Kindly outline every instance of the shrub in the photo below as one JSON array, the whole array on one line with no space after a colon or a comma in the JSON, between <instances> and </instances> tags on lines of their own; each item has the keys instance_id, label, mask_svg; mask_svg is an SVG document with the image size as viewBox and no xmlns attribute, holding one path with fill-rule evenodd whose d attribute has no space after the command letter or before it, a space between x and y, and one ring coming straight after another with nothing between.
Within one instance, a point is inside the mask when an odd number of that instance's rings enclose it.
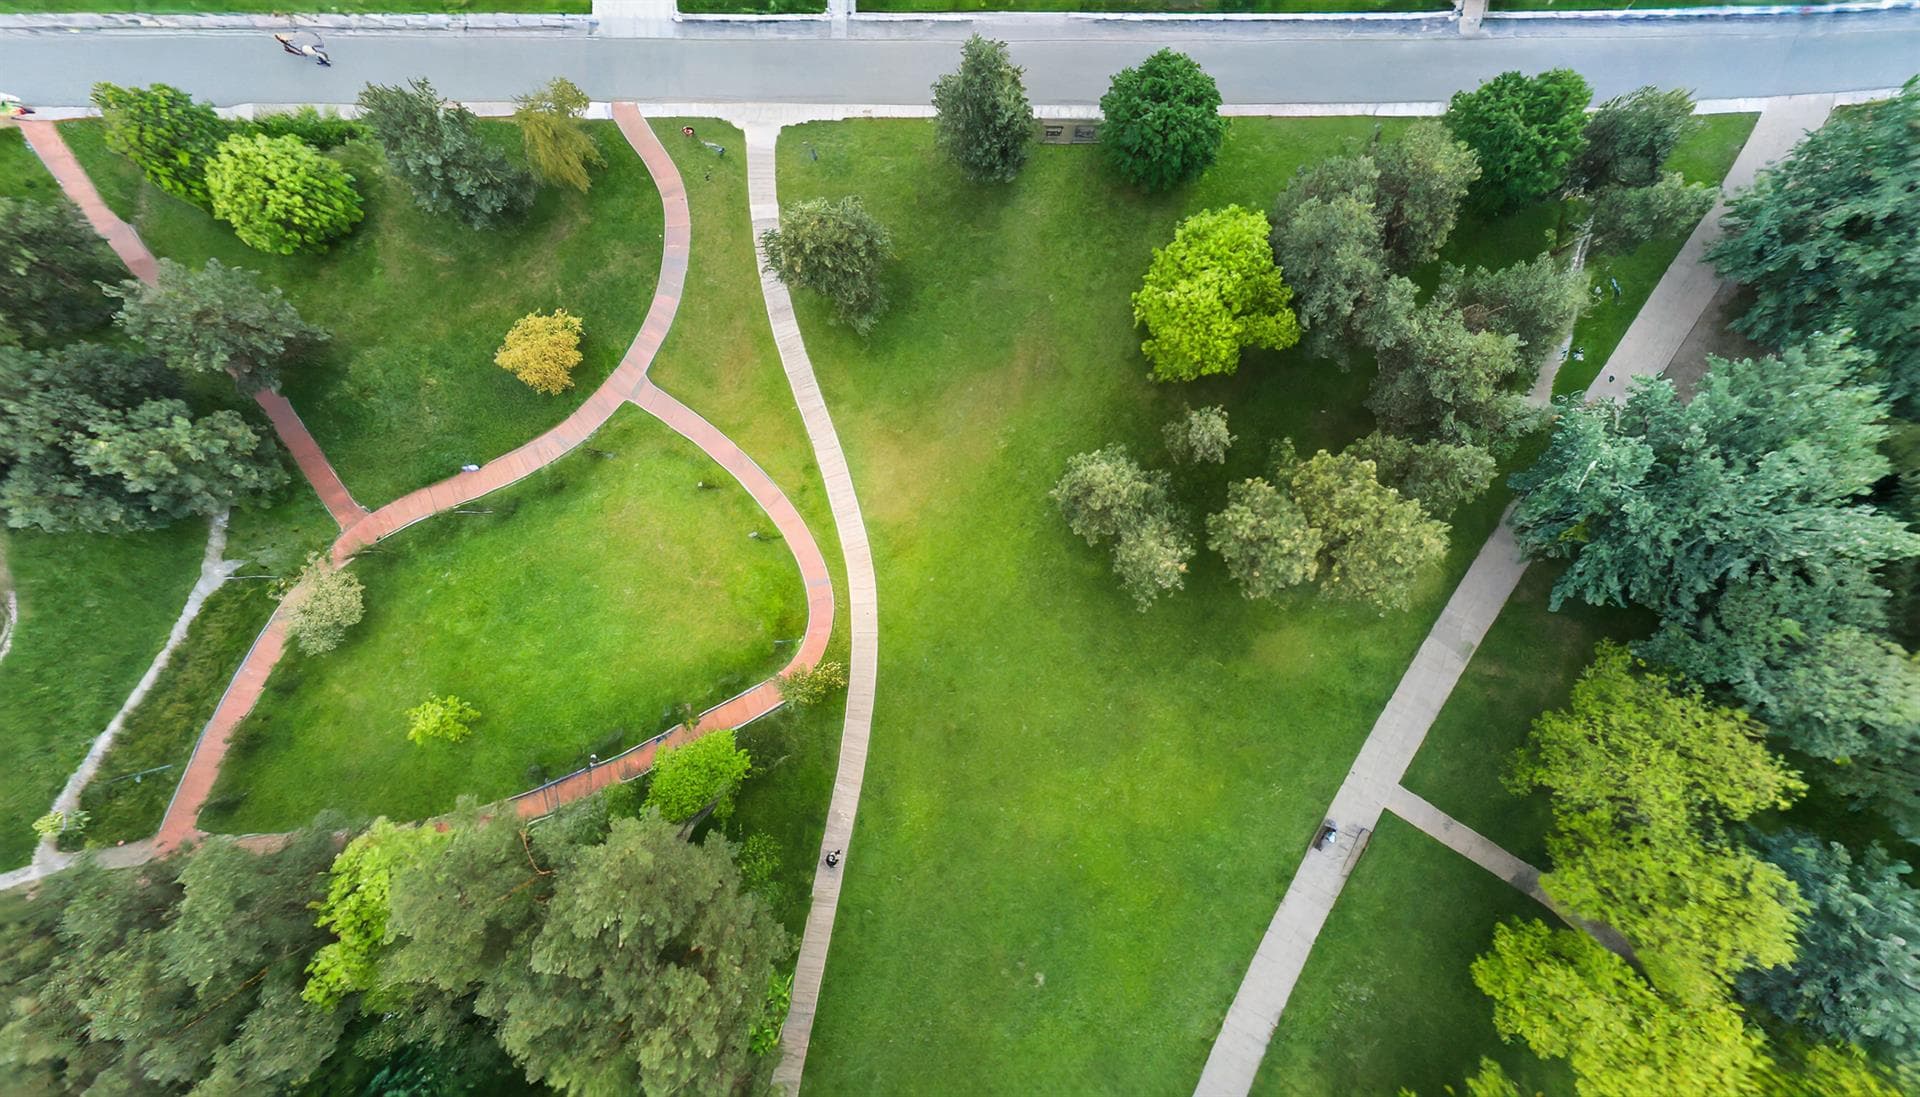
<instances>
[{"instance_id":1,"label":"shrub","mask_svg":"<svg viewBox=\"0 0 1920 1097\"><path fill-rule=\"evenodd\" d=\"M936 140L943 151L959 166L965 177L974 182L1010 182L1026 161L1035 118L1021 80L1022 70L1010 62L1006 42L988 40L975 34L963 44L961 65L956 72L943 75L933 86L933 102L936 112Z\"/></svg>"},{"instance_id":2,"label":"shrub","mask_svg":"<svg viewBox=\"0 0 1920 1097\"><path fill-rule=\"evenodd\" d=\"M270 137L256 135L232 137L223 143L205 171L214 216L231 224L239 240L258 250L289 256L299 250L317 250L347 231L364 217L360 200L352 185L352 178L342 168L293 136Z\"/></svg>"},{"instance_id":3,"label":"shrub","mask_svg":"<svg viewBox=\"0 0 1920 1097\"><path fill-rule=\"evenodd\" d=\"M538 392L554 396L573 386L572 371L583 359L578 347L582 331L582 321L560 308L550 315L534 312L517 321L496 353L495 362Z\"/></svg>"},{"instance_id":4,"label":"shrub","mask_svg":"<svg viewBox=\"0 0 1920 1097\"><path fill-rule=\"evenodd\" d=\"M228 128L208 105L194 102L189 94L163 83L144 87L122 87L104 82L93 85L92 101L102 112L107 147L131 160L157 188L206 209L210 198L205 179L206 165Z\"/></svg>"},{"instance_id":5,"label":"shrub","mask_svg":"<svg viewBox=\"0 0 1920 1097\"><path fill-rule=\"evenodd\" d=\"M1180 464L1205 463L1223 464L1235 437L1229 432L1227 414L1222 406L1187 409L1183 416L1165 425L1163 429L1163 438L1171 456Z\"/></svg>"},{"instance_id":6,"label":"shrub","mask_svg":"<svg viewBox=\"0 0 1920 1097\"><path fill-rule=\"evenodd\" d=\"M0 295L7 321L23 335L39 341L56 340L100 326L113 314L111 300L100 291L99 283L116 280L124 274L119 262L74 206L64 200L41 202L0 197Z\"/></svg>"},{"instance_id":7,"label":"shrub","mask_svg":"<svg viewBox=\"0 0 1920 1097\"><path fill-rule=\"evenodd\" d=\"M364 586L355 575L335 568L324 558L317 554L311 557L299 583L289 595L287 637L297 643L303 653L310 655L322 654L337 648L350 628L361 620L364 613Z\"/></svg>"},{"instance_id":8,"label":"shrub","mask_svg":"<svg viewBox=\"0 0 1920 1097\"><path fill-rule=\"evenodd\" d=\"M429 82L418 78L405 87L368 84L357 98L366 122L385 152L389 170L410 188L418 205L436 214L453 213L475 229L484 229L524 212L533 202L535 186L529 173L513 165L479 133L475 116L463 106L444 104Z\"/></svg>"},{"instance_id":9,"label":"shrub","mask_svg":"<svg viewBox=\"0 0 1920 1097\"><path fill-rule=\"evenodd\" d=\"M711 806L714 818L723 820L731 815L734 795L752 768L748 752L736 747L733 729L710 732L680 746L663 750L656 760L646 802L668 822L685 823Z\"/></svg>"},{"instance_id":10,"label":"shrub","mask_svg":"<svg viewBox=\"0 0 1920 1097\"><path fill-rule=\"evenodd\" d=\"M1231 484L1226 509L1207 518L1208 547L1221 555L1246 599L1268 598L1279 591L1313 579L1318 572L1323 539L1321 533L1310 526L1294 501L1264 480L1257 478Z\"/></svg>"},{"instance_id":11,"label":"shrub","mask_svg":"<svg viewBox=\"0 0 1920 1097\"><path fill-rule=\"evenodd\" d=\"M90 820L89 814L83 810L64 811L53 810L35 820L32 826L33 831L42 839L56 839L64 835L77 834L84 831Z\"/></svg>"},{"instance_id":12,"label":"shrub","mask_svg":"<svg viewBox=\"0 0 1920 1097\"><path fill-rule=\"evenodd\" d=\"M365 127L357 121L343 118L330 108L322 111L310 106L303 106L294 111L273 113L257 117L244 125L244 131L270 137L293 137L318 150L332 149L364 135Z\"/></svg>"},{"instance_id":13,"label":"shrub","mask_svg":"<svg viewBox=\"0 0 1920 1097\"><path fill-rule=\"evenodd\" d=\"M834 304L837 319L865 336L888 306L881 275L885 264L895 257L887 230L869 213L856 195L836 201L817 199L798 203L783 209L779 228L768 230L761 236L769 270L785 284L809 289L828 298Z\"/></svg>"},{"instance_id":14,"label":"shrub","mask_svg":"<svg viewBox=\"0 0 1920 1097\"><path fill-rule=\"evenodd\" d=\"M757 832L748 837L742 844L736 857L743 885L748 889L765 893L770 890L780 865L778 842L769 833Z\"/></svg>"},{"instance_id":15,"label":"shrub","mask_svg":"<svg viewBox=\"0 0 1920 1097\"><path fill-rule=\"evenodd\" d=\"M796 708L809 708L824 701L833 691L845 688L848 682L846 667L839 662L823 660L812 667L795 671L779 678L779 688L783 701Z\"/></svg>"},{"instance_id":16,"label":"shrub","mask_svg":"<svg viewBox=\"0 0 1920 1097\"><path fill-rule=\"evenodd\" d=\"M1071 530L1095 547L1110 537L1115 543L1112 551L1113 569L1143 612L1161 593L1181 589L1194 546L1181 527L1180 515L1169 497L1166 473L1141 470L1121 444L1074 456L1049 496L1058 505Z\"/></svg>"},{"instance_id":17,"label":"shrub","mask_svg":"<svg viewBox=\"0 0 1920 1097\"><path fill-rule=\"evenodd\" d=\"M1165 190L1195 178L1213 162L1225 133L1227 121L1219 115L1221 98L1214 80L1188 56L1165 48L1145 59L1140 66L1117 73L1099 103L1105 119L1099 139L1111 162L1126 180L1146 190Z\"/></svg>"},{"instance_id":18,"label":"shrub","mask_svg":"<svg viewBox=\"0 0 1920 1097\"><path fill-rule=\"evenodd\" d=\"M471 723L481 715L478 710L453 694L442 697L429 696L421 705L407 711L408 727L407 738L418 745L432 740L459 742L471 734Z\"/></svg>"},{"instance_id":19,"label":"shrub","mask_svg":"<svg viewBox=\"0 0 1920 1097\"><path fill-rule=\"evenodd\" d=\"M1299 341L1300 329L1294 314L1287 306L1292 294L1272 260L1268 221L1263 213L1232 206L1197 213L1180 224L1170 245L1156 250L1141 289L1132 296L1135 323L1145 326L1149 336L1141 345L1158 380L1192 380L1205 375L1234 373L1244 347L1283 349Z\"/></svg>"},{"instance_id":20,"label":"shrub","mask_svg":"<svg viewBox=\"0 0 1920 1097\"><path fill-rule=\"evenodd\" d=\"M567 79L556 77L536 93L515 98L516 111L513 117L521 130L526 155L535 177L545 184L569 186L585 194L591 184L587 163L604 166L605 161L597 145L581 124L581 116L590 102L585 93Z\"/></svg>"}]
</instances>

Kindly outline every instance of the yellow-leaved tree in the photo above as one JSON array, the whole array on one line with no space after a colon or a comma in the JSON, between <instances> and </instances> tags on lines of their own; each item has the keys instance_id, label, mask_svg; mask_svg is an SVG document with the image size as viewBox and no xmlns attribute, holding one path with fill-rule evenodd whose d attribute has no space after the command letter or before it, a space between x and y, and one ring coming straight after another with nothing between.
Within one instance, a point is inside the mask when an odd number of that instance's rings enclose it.
<instances>
[{"instance_id":1,"label":"yellow-leaved tree","mask_svg":"<svg viewBox=\"0 0 1920 1097\"><path fill-rule=\"evenodd\" d=\"M573 386L572 371L583 358L578 348L582 329L582 321L561 308L550 315L534 312L517 321L496 353L495 362L537 391L552 396Z\"/></svg>"}]
</instances>

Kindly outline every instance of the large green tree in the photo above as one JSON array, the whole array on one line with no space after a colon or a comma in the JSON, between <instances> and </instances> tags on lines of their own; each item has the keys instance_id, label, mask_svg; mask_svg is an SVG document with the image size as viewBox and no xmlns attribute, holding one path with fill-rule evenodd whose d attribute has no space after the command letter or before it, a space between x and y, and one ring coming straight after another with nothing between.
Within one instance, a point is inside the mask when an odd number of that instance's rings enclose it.
<instances>
[{"instance_id":1,"label":"large green tree","mask_svg":"<svg viewBox=\"0 0 1920 1097\"><path fill-rule=\"evenodd\" d=\"M1268 241L1269 225L1263 214L1236 206L1199 212L1181 223L1169 245L1156 249L1142 286L1132 297L1135 322L1148 331L1141 348L1158 380L1193 380L1204 375L1234 373L1246 348L1285 349L1299 339L1299 326L1288 304L1292 293L1274 264Z\"/></svg>"},{"instance_id":2,"label":"large green tree","mask_svg":"<svg viewBox=\"0 0 1920 1097\"><path fill-rule=\"evenodd\" d=\"M1207 518L1208 547L1221 555L1244 596L1250 599L1266 598L1317 576L1323 535L1311 526L1290 496L1276 489L1264 479L1254 478L1230 484L1226 508Z\"/></svg>"},{"instance_id":3,"label":"large green tree","mask_svg":"<svg viewBox=\"0 0 1920 1097\"><path fill-rule=\"evenodd\" d=\"M516 166L480 133L476 117L463 106L444 102L426 79L415 79L405 86L366 85L358 97L362 118L384 150L388 169L409 187L420 207L436 214L453 214L475 229L487 229L524 212L532 203L536 189L530 173Z\"/></svg>"},{"instance_id":4,"label":"large green tree","mask_svg":"<svg viewBox=\"0 0 1920 1097\"><path fill-rule=\"evenodd\" d=\"M1415 439L1501 450L1529 431L1540 418L1512 384L1530 373L1519 351L1518 337L1496 330L1473 330L1462 312L1442 297L1415 308L1396 329L1379 332L1378 371L1367 404L1387 431Z\"/></svg>"},{"instance_id":5,"label":"large green tree","mask_svg":"<svg viewBox=\"0 0 1920 1097\"><path fill-rule=\"evenodd\" d=\"M119 348L80 343L44 352L0 348L0 505L10 526L50 531L120 532L161 527L190 515L213 513L231 504L263 502L287 480L271 439L251 429L236 412L223 410L196 417L178 397L177 381L150 359Z\"/></svg>"},{"instance_id":6,"label":"large green tree","mask_svg":"<svg viewBox=\"0 0 1920 1097\"><path fill-rule=\"evenodd\" d=\"M1536 363L1570 333L1575 316L1585 295L1587 275L1564 264L1550 254L1542 253L1532 260L1518 262L1490 271L1482 266L1466 271L1448 265L1436 295L1460 310L1464 324L1472 331L1508 333L1518 338L1524 362Z\"/></svg>"},{"instance_id":7,"label":"large green tree","mask_svg":"<svg viewBox=\"0 0 1920 1097\"><path fill-rule=\"evenodd\" d=\"M785 284L809 289L827 298L835 308L835 318L863 336L869 333L888 307L884 277L888 265L895 257L889 231L867 210L858 196L850 195L838 200L812 199L783 207L779 227L766 230L760 237L768 268Z\"/></svg>"},{"instance_id":8,"label":"large green tree","mask_svg":"<svg viewBox=\"0 0 1920 1097\"><path fill-rule=\"evenodd\" d=\"M1033 134L1034 114L1023 85L1021 68L1011 63L1006 42L987 39L975 33L963 44L959 70L942 76L932 85L936 141L944 153L959 166L963 175L974 183L1011 182L1025 163Z\"/></svg>"},{"instance_id":9,"label":"large green tree","mask_svg":"<svg viewBox=\"0 0 1920 1097\"><path fill-rule=\"evenodd\" d=\"M1214 161L1228 125L1218 112L1222 101L1215 81L1188 56L1164 47L1134 67L1117 72L1099 103L1104 118L1099 140L1110 161L1127 181L1147 191L1166 190L1194 179Z\"/></svg>"},{"instance_id":10,"label":"large green tree","mask_svg":"<svg viewBox=\"0 0 1920 1097\"><path fill-rule=\"evenodd\" d=\"M163 191L205 208L210 202L205 177L206 166L228 129L208 104L195 102L190 95L169 85L157 84L147 87L123 87L104 82L93 85L91 99L102 112L105 144L137 165L149 181Z\"/></svg>"},{"instance_id":11,"label":"large green tree","mask_svg":"<svg viewBox=\"0 0 1920 1097\"><path fill-rule=\"evenodd\" d=\"M98 286L123 274L118 260L75 208L63 199L47 202L0 197L0 302L0 330L8 329L35 342L58 341L99 326L111 316L112 304Z\"/></svg>"},{"instance_id":12,"label":"large green tree","mask_svg":"<svg viewBox=\"0 0 1920 1097\"><path fill-rule=\"evenodd\" d=\"M1741 997L1791 1024L1802 1025L1820 1037L1863 1046L1909 1068L1920 1064L1920 893L1903 880L1910 866L1892 859L1876 842L1857 859L1844 847L1800 830L1786 830L1757 837L1760 853L1783 870L1812 905L1800 934L1796 961L1785 967L1745 973L1738 984Z\"/></svg>"},{"instance_id":13,"label":"large green tree","mask_svg":"<svg viewBox=\"0 0 1920 1097\"><path fill-rule=\"evenodd\" d=\"M1719 190L1706 184L1690 184L1679 172L1669 172L1650 185L1636 188L1608 187L1595 194L1592 208L1591 245L1598 252L1626 254L1656 238L1684 235L1714 206Z\"/></svg>"},{"instance_id":14,"label":"large green tree","mask_svg":"<svg viewBox=\"0 0 1920 1097\"><path fill-rule=\"evenodd\" d=\"M1641 188L1653 185L1669 156L1690 130L1697 127L1692 96L1683 89L1662 90L1646 85L1629 94L1605 101L1586 121L1584 129L1585 142L1571 172L1575 185L1590 192L1610 187Z\"/></svg>"},{"instance_id":15,"label":"large green tree","mask_svg":"<svg viewBox=\"0 0 1920 1097\"><path fill-rule=\"evenodd\" d=\"M230 137L221 146L207 166L206 179L215 216L232 224L237 237L251 248L288 256L302 250L319 250L351 229L364 216L352 177L334 162L293 136L269 137L255 134Z\"/></svg>"},{"instance_id":16,"label":"large green tree","mask_svg":"<svg viewBox=\"0 0 1920 1097\"><path fill-rule=\"evenodd\" d=\"M1290 302L1314 356L1341 359L1366 304L1379 295L1387 273L1387 260L1381 244L1381 216L1374 199L1381 174L1372 160L1361 155L1328 158L1300 168L1273 205L1269 240L1273 257L1295 291Z\"/></svg>"},{"instance_id":17,"label":"large green tree","mask_svg":"<svg viewBox=\"0 0 1920 1097\"><path fill-rule=\"evenodd\" d=\"M1193 547L1183 527L1185 522L1171 498L1168 477L1163 471L1146 471L1134 462L1123 444L1073 456L1049 496L1058 506L1071 531L1096 547L1112 539L1114 571L1143 612L1159 595L1181 588Z\"/></svg>"},{"instance_id":18,"label":"large green tree","mask_svg":"<svg viewBox=\"0 0 1920 1097\"><path fill-rule=\"evenodd\" d=\"M1584 148L1585 110L1591 98L1591 88L1575 71L1555 68L1531 77L1515 71L1504 72L1471 91L1456 92L1443 119L1451 134L1475 152L1482 173L1473 190L1478 204L1489 210L1512 209L1544 199L1564 188L1576 158Z\"/></svg>"},{"instance_id":19,"label":"large green tree","mask_svg":"<svg viewBox=\"0 0 1920 1097\"><path fill-rule=\"evenodd\" d=\"M1581 916L1611 925L1631 940L1654 984L1683 1001L1699 1004L1721 995L1740 972L1791 962L1796 922L1804 904L1785 874L1727 835L1726 824L1790 804L1805 787L1762 743L1763 729L1740 711L1714 705L1662 674L1638 667L1624 648L1608 643L1576 685L1566 709L1539 716L1508 778L1516 793L1543 787L1551 793L1555 824L1547 845L1554 867L1541 881L1548 894Z\"/></svg>"},{"instance_id":20,"label":"large green tree","mask_svg":"<svg viewBox=\"0 0 1920 1097\"><path fill-rule=\"evenodd\" d=\"M1431 517L1445 521L1458 507L1481 496L1492 482L1497 466L1491 454L1482 447L1441 442L1418 443L1377 430L1348 446L1344 453L1375 463L1377 479L1403 496L1418 501Z\"/></svg>"},{"instance_id":21,"label":"large green tree","mask_svg":"<svg viewBox=\"0 0 1920 1097\"><path fill-rule=\"evenodd\" d=\"M1448 526L1427 516L1419 504L1378 481L1373 463L1350 453L1335 455L1323 450L1306 459L1296 458L1289 444L1283 448L1276 472L1309 528L1319 535L1322 591L1330 597L1364 601L1384 609L1406 608L1417 582L1446 552Z\"/></svg>"},{"instance_id":22,"label":"large green tree","mask_svg":"<svg viewBox=\"0 0 1920 1097\"><path fill-rule=\"evenodd\" d=\"M1426 120L1412 123L1396 141L1375 147L1371 155L1379 171L1375 202L1381 221L1383 248L1393 268L1404 271L1434 260L1454 229L1460 206L1482 173L1476 153L1439 122Z\"/></svg>"},{"instance_id":23,"label":"large green tree","mask_svg":"<svg viewBox=\"0 0 1920 1097\"><path fill-rule=\"evenodd\" d=\"M731 728L709 732L690 742L662 751L656 760L645 802L670 823L684 823L710 810L716 819L724 820L731 815L735 795L752 768L749 753L737 746Z\"/></svg>"},{"instance_id":24,"label":"large green tree","mask_svg":"<svg viewBox=\"0 0 1920 1097\"><path fill-rule=\"evenodd\" d=\"M514 120L521 130L524 151L533 174L542 184L567 186L585 194L591 187L589 165L604 166L606 160L581 120L591 100L579 87L563 77L556 77L534 92L515 98Z\"/></svg>"},{"instance_id":25,"label":"large green tree","mask_svg":"<svg viewBox=\"0 0 1920 1097\"><path fill-rule=\"evenodd\" d=\"M1852 329L1856 345L1868 352L1889 381L1891 396L1909 406L1920 393L1920 261L1920 205L1912 198L1920 183L1920 78L1893 99L1840 112L1729 202L1722 238L1707 252L1721 274L1751 288L1754 303L1734 326L1766 346L1780 347L1800 342L1816 333Z\"/></svg>"},{"instance_id":26,"label":"large green tree","mask_svg":"<svg viewBox=\"0 0 1920 1097\"><path fill-rule=\"evenodd\" d=\"M199 272L168 259L159 260L157 280L151 285L131 279L107 291L124 301L116 319L122 328L183 374L227 373L243 391L278 388L281 363L329 336L325 331L306 323L278 287L264 281L257 273L209 259Z\"/></svg>"}]
</instances>

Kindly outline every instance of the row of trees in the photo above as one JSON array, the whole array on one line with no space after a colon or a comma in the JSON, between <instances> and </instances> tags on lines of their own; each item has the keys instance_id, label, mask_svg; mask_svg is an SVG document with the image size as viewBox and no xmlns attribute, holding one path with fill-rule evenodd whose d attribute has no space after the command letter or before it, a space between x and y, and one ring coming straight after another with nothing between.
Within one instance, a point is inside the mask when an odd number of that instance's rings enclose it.
<instances>
[{"instance_id":1,"label":"row of trees","mask_svg":"<svg viewBox=\"0 0 1920 1097\"><path fill-rule=\"evenodd\" d=\"M0 1033L0 1077L10 1092L289 1092L324 1076L354 1076L349 1057L379 1068L379 1092L465 1092L500 1084L509 1069L561 1093L741 1092L765 1076L783 1012L775 970L791 943L760 896L743 882L731 845L719 837L693 843L654 810L614 814L596 797L530 829L511 813L465 808L441 826L397 826L381 819L340 850L333 825L323 820L274 853L253 853L226 837L137 869L110 871L87 865L52 878L0 928L7 941Z\"/></svg>"}]
</instances>

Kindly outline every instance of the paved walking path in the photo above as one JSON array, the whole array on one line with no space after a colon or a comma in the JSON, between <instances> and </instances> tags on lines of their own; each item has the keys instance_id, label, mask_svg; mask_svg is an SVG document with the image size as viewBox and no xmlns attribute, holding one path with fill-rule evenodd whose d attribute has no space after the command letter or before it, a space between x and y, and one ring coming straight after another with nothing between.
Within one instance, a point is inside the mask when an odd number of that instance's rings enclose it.
<instances>
[{"instance_id":1,"label":"paved walking path","mask_svg":"<svg viewBox=\"0 0 1920 1097\"><path fill-rule=\"evenodd\" d=\"M1409 796L1398 784L1464 668L1526 569L1504 515L1423 643L1339 789L1326 815L1341 827L1341 838L1333 849L1306 853L1234 997L1195 1091L1201 1097L1241 1097L1248 1093L1292 990L1352 866L1345 853L1359 828L1371 830L1392 798ZM1703 257L1704 245L1718 234L1723 202L1706 217L1643 307L1587 394L1588 400L1621 400L1628 377L1660 374L1715 293L1717 279ZM1750 184L1757 169L1787 153L1809 129L1818 126L1832 107L1833 96L1787 97L1769 102L1723 185L1723 191Z\"/></svg>"},{"instance_id":2,"label":"paved walking path","mask_svg":"<svg viewBox=\"0 0 1920 1097\"><path fill-rule=\"evenodd\" d=\"M355 503L287 401L277 394L261 393L260 402L300 466L343 529L331 552L336 564L346 564L355 551L426 518L523 479L580 445L625 403L632 402L687 438L734 476L768 514L794 557L807 592L808 620L801 644L781 674L812 666L824 653L831 633L834 605L830 574L810 529L772 479L725 435L647 380L647 371L670 329L684 286L691 242L691 220L683 183L672 160L634 104L619 103L612 108L615 121L651 174L664 208L665 239L659 279L645 321L618 367L570 416L541 436L471 472L413 491L370 513ZM120 858L162 855L202 835L196 819L213 789L233 733L256 702L286 646L286 613L277 608L234 676L194 748L155 838ZM782 704L776 679L770 679L702 713L693 729L678 729L601 764L510 800L522 815L538 815L608 784L646 772L658 750L718 728L739 726L766 714ZM26 123L29 140L61 184L136 274L151 282L157 264L135 231L108 210L51 122Z\"/></svg>"},{"instance_id":3,"label":"paved walking path","mask_svg":"<svg viewBox=\"0 0 1920 1097\"><path fill-rule=\"evenodd\" d=\"M774 1073L775 1082L793 1093L800 1088L844 874L853 863L852 836L865 768L877 676L878 634L877 592L869 543L848 466L805 347L786 286L765 270L765 254L758 244L759 235L780 221L774 158L779 126L757 125L746 127L748 191L765 303L779 352L825 483L846 566L851 632L848 694L837 770L816 870L811 902L797 962L789 1012L782 1033L782 1058ZM838 849L846 859L839 866L827 866L824 855Z\"/></svg>"}]
</instances>

